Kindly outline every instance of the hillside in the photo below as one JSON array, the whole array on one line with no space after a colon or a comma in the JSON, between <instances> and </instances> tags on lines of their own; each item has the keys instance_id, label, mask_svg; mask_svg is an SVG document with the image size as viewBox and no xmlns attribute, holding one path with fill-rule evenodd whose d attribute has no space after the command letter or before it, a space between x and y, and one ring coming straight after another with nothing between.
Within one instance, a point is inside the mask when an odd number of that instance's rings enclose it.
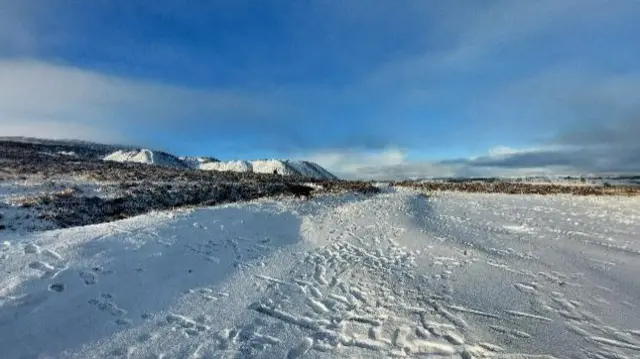
<instances>
[{"instance_id":1,"label":"hillside","mask_svg":"<svg viewBox=\"0 0 640 359\"><path fill-rule=\"evenodd\" d=\"M251 163L247 161L223 161L217 162L208 163L200 167L200 169L210 171L231 172L246 173L253 172Z\"/></svg>"},{"instance_id":2,"label":"hillside","mask_svg":"<svg viewBox=\"0 0 640 359\"><path fill-rule=\"evenodd\" d=\"M294 177L249 171L242 172L210 170L196 170L183 166L184 160L162 152L146 150L116 150L112 147L101 148L97 146L57 141L34 141L21 139L17 141L0 141L0 234L7 232L25 232L73 227L112 221L154 211L197 206L208 206L267 197L283 197L295 194L290 184L313 186L314 194L344 192L375 193L376 189L370 184L360 182ZM203 167L220 164L209 158L202 160L195 159Z\"/></svg>"},{"instance_id":3,"label":"hillside","mask_svg":"<svg viewBox=\"0 0 640 359\"><path fill-rule=\"evenodd\" d=\"M136 163L173 168L182 170L195 169L199 170L243 173L272 174L277 170L277 175L303 177L318 180L334 180L338 178L316 163L304 161L280 160L276 159L251 161L245 160L238 160L223 162L214 157L178 156L163 151L135 148L131 146L107 145L83 141L65 140L55 140L21 137L0 137L0 146L7 147L13 151L23 150L53 157L73 157L78 160L89 161L101 160L122 163ZM20 157L18 153L15 157Z\"/></svg>"},{"instance_id":4,"label":"hillside","mask_svg":"<svg viewBox=\"0 0 640 359\"><path fill-rule=\"evenodd\" d=\"M315 163L304 161L283 160L273 159L246 161L244 160L222 161L209 157L177 157L164 152L141 149L143 150L125 151L119 150L104 157L104 160L109 161L140 163L178 168L186 168L210 171L215 171L245 173L274 174L285 176L292 176L309 178L319 180L334 180L338 178L319 165Z\"/></svg>"},{"instance_id":5,"label":"hillside","mask_svg":"<svg viewBox=\"0 0 640 359\"><path fill-rule=\"evenodd\" d=\"M180 169L185 169L189 168L187 163L174 156L164 152L145 149L128 151L118 150L104 157L105 162L106 161L125 162L140 163L152 165L157 165L177 168Z\"/></svg>"},{"instance_id":6,"label":"hillside","mask_svg":"<svg viewBox=\"0 0 640 359\"><path fill-rule=\"evenodd\" d=\"M206 157L186 156L182 156L178 158L190 168L197 169L204 169L208 164L219 162L219 160L213 157Z\"/></svg>"}]
</instances>

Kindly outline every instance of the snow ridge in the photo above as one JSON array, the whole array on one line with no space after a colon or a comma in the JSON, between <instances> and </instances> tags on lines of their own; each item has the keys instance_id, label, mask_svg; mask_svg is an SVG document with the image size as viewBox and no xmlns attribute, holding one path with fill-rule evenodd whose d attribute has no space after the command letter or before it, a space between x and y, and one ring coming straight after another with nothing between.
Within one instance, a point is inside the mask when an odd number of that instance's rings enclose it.
<instances>
[{"instance_id":1,"label":"snow ridge","mask_svg":"<svg viewBox=\"0 0 640 359\"><path fill-rule=\"evenodd\" d=\"M219 160L215 158L211 157L198 157L188 156L178 157L187 167L195 169L206 169L202 167L208 166L209 164L219 162Z\"/></svg>"},{"instance_id":2,"label":"snow ridge","mask_svg":"<svg viewBox=\"0 0 640 359\"><path fill-rule=\"evenodd\" d=\"M338 178L317 164L306 161L283 160L271 159L266 159L264 160L256 160L248 162L250 169L248 170L256 173L275 174L287 176L299 176L317 179L336 179Z\"/></svg>"},{"instance_id":3,"label":"snow ridge","mask_svg":"<svg viewBox=\"0 0 640 359\"><path fill-rule=\"evenodd\" d=\"M118 150L104 157L104 161L128 162L141 163L171 167L182 169L195 169L209 171L227 171L243 173L247 173L276 174L284 176L298 176L322 180L334 180L338 178L316 163L305 161L271 159L267 159L248 161L244 160L222 161L212 157L177 157L164 152L145 149L138 150Z\"/></svg>"},{"instance_id":4,"label":"snow ridge","mask_svg":"<svg viewBox=\"0 0 640 359\"><path fill-rule=\"evenodd\" d=\"M154 151L146 149L128 151L120 150L116 151L104 157L104 161L112 161L126 163L126 162L135 163L139 163L179 168L184 169L188 166L178 158L170 154L159 151Z\"/></svg>"},{"instance_id":5,"label":"snow ridge","mask_svg":"<svg viewBox=\"0 0 640 359\"><path fill-rule=\"evenodd\" d=\"M213 162L204 164L200 166L200 170L219 171L245 172L252 172L252 166L250 162L246 161L229 161L227 162Z\"/></svg>"}]
</instances>

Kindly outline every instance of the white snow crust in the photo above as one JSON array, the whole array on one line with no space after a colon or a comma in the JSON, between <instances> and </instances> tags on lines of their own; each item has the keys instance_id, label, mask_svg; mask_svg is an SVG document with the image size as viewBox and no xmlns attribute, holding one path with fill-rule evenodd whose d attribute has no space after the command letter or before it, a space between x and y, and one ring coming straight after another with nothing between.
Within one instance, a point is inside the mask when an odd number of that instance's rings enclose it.
<instances>
[{"instance_id":1,"label":"white snow crust","mask_svg":"<svg viewBox=\"0 0 640 359\"><path fill-rule=\"evenodd\" d=\"M546 358L631 359L640 357L640 199L623 197L535 196L445 193L427 197L408 190L389 190L375 197L327 196L308 201L268 199L210 208L156 212L112 223L27 234L3 233L0 242L0 342L1 358L465 358L541 359Z\"/></svg>"}]
</instances>

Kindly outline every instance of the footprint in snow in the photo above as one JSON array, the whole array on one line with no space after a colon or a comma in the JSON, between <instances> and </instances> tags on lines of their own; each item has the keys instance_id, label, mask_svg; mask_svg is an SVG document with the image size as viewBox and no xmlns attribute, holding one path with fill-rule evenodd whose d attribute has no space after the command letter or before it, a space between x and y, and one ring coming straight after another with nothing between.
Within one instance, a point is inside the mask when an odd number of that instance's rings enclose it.
<instances>
[{"instance_id":1,"label":"footprint in snow","mask_svg":"<svg viewBox=\"0 0 640 359\"><path fill-rule=\"evenodd\" d=\"M46 272L53 272L55 268L51 265L45 262L39 261L35 261L30 263L29 263L28 267L32 269L34 269Z\"/></svg>"},{"instance_id":2,"label":"footprint in snow","mask_svg":"<svg viewBox=\"0 0 640 359\"><path fill-rule=\"evenodd\" d=\"M61 283L57 283L55 284L51 284L48 288L50 291L57 292L59 293L64 291L65 289L65 285Z\"/></svg>"},{"instance_id":3,"label":"footprint in snow","mask_svg":"<svg viewBox=\"0 0 640 359\"><path fill-rule=\"evenodd\" d=\"M43 254L54 260L58 260L59 261L63 259L63 258L61 255L54 251L49 249L46 249L42 251Z\"/></svg>"},{"instance_id":4,"label":"footprint in snow","mask_svg":"<svg viewBox=\"0 0 640 359\"><path fill-rule=\"evenodd\" d=\"M110 269L105 270L103 267L99 266L96 266L92 268L92 270L93 272L98 273L104 275L109 275L113 273L113 270L108 270Z\"/></svg>"},{"instance_id":5,"label":"footprint in snow","mask_svg":"<svg viewBox=\"0 0 640 359\"><path fill-rule=\"evenodd\" d=\"M86 285L93 285L97 283L97 276L94 272L86 271L81 271L79 274L80 277Z\"/></svg>"},{"instance_id":6,"label":"footprint in snow","mask_svg":"<svg viewBox=\"0 0 640 359\"><path fill-rule=\"evenodd\" d=\"M24 248L24 253L27 254L36 254L40 253L40 248L38 245L31 243L29 244L27 244Z\"/></svg>"},{"instance_id":7,"label":"footprint in snow","mask_svg":"<svg viewBox=\"0 0 640 359\"><path fill-rule=\"evenodd\" d=\"M293 348L287 353L287 359L294 359L298 358L302 356L310 350L313 345L313 339L309 338L304 338L303 341Z\"/></svg>"}]
</instances>

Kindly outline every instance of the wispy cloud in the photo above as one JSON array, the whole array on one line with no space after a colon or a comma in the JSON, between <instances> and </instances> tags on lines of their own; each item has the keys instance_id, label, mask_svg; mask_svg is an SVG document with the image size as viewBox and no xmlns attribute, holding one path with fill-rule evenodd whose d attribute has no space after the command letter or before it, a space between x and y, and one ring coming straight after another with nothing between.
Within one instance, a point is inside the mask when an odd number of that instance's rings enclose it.
<instances>
[{"instance_id":1,"label":"wispy cloud","mask_svg":"<svg viewBox=\"0 0 640 359\"><path fill-rule=\"evenodd\" d=\"M90 141L106 143L123 144L133 139L125 134L111 128L103 128L103 126L96 126L86 123L59 122L55 120L26 120L21 117L5 117L0 123L0 133L4 136L28 137L65 140L70 139L80 139Z\"/></svg>"},{"instance_id":2,"label":"wispy cloud","mask_svg":"<svg viewBox=\"0 0 640 359\"><path fill-rule=\"evenodd\" d=\"M385 149L365 152L359 151L346 151L341 149L312 153L307 153L299 156L300 159L306 159L317 163L335 172L339 177L348 178L362 178L367 176L367 172L372 168L383 168L407 164L406 152L398 148L387 148Z\"/></svg>"},{"instance_id":3,"label":"wispy cloud","mask_svg":"<svg viewBox=\"0 0 640 359\"><path fill-rule=\"evenodd\" d=\"M377 85L399 84L416 86L444 73L467 72L483 72L499 63L506 70L518 65L510 62L522 46L529 46L533 50L565 41L571 42L572 35L586 36L592 33L598 33L632 20L640 9L640 2L633 0L621 0L613 3L599 0L563 0L519 1L497 0L461 7L457 2L451 2L443 8L438 8L446 21L431 21L431 26L425 28L426 33L438 46L385 64L370 76L369 81ZM534 65L540 66L541 57L524 50L519 56L536 56ZM573 59L565 55L564 61ZM553 58L553 54L541 54Z\"/></svg>"},{"instance_id":4,"label":"wispy cloud","mask_svg":"<svg viewBox=\"0 0 640 359\"><path fill-rule=\"evenodd\" d=\"M33 61L0 61L0 129L3 134L25 135L46 134L50 137L76 137L105 141L151 140L145 135L176 134L187 132L196 133L201 130L208 131L236 121L245 126L262 122L278 122L278 116L287 112L286 105L266 94L237 92L232 90L199 90L120 78L74 68Z\"/></svg>"},{"instance_id":5,"label":"wispy cloud","mask_svg":"<svg viewBox=\"0 0 640 359\"><path fill-rule=\"evenodd\" d=\"M389 129L383 117L365 114L360 110L360 116L371 116L353 121L349 113L364 105L361 101L348 98L347 91L338 91L321 87L285 86L276 89L244 90L223 87L202 89L169 85L162 83L114 76L70 66L31 60L19 59L15 60L0 60L0 129L3 134L67 138L71 137L99 141L129 143L149 146L164 147L164 142L189 141L204 144L226 142L226 147L236 151L248 147L285 153L332 148L367 150L384 148L402 139L402 133Z\"/></svg>"},{"instance_id":6,"label":"wispy cloud","mask_svg":"<svg viewBox=\"0 0 640 359\"><path fill-rule=\"evenodd\" d=\"M386 180L396 180L416 178L447 177L521 176L534 175L546 175L554 173L563 173L570 174L581 173L574 167L557 164L551 164L552 158L546 157L548 153L541 151L506 149L492 150L491 154L472 158L441 161L409 161L405 151L395 148L390 148L385 150L369 152L365 154L358 152L333 151L307 154L299 157L309 159L322 165L342 178L351 179ZM538 167L531 161L519 161L520 158L528 159L530 157L539 158ZM557 155L556 151L550 154ZM540 157L535 156L540 153Z\"/></svg>"}]
</instances>

